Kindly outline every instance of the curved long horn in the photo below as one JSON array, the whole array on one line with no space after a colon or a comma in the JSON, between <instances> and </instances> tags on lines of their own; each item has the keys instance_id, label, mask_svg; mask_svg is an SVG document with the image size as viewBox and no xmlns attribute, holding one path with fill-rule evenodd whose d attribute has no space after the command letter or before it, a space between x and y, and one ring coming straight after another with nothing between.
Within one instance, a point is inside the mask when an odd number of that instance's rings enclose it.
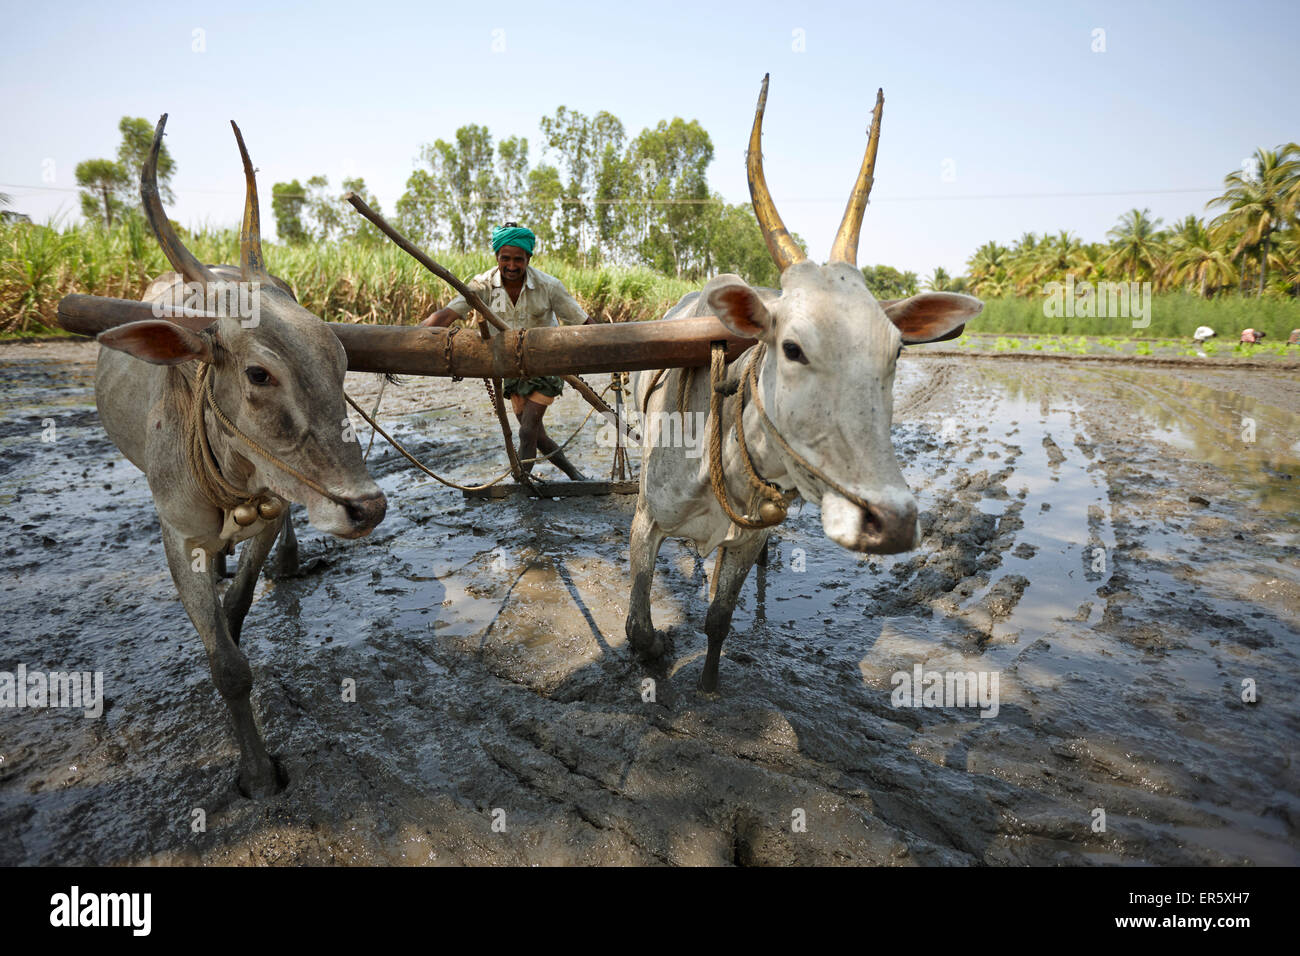
<instances>
[{"instance_id":1,"label":"curved long horn","mask_svg":"<svg viewBox=\"0 0 1300 956\"><path fill-rule=\"evenodd\" d=\"M769 75L765 74L763 80L747 152L747 174L752 203L767 246L778 268L783 272L791 265L805 260L806 256L787 231L775 207L766 183L762 164L761 145L761 129L768 89Z\"/></svg>"},{"instance_id":2,"label":"curved long horn","mask_svg":"<svg viewBox=\"0 0 1300 956\"><path fill-rule=\"evenodd\" d=\"M241 272L243 281L270 280L265 266L261 248L259 203L254 170L241 133L236 123L232 119L231 123L239 146L246 179L246 201L241 233Z\"/></svg>"},{"instance_id":3,"label":"curved long horn","mask_svg":"<svg viewBox=\"0 0 1300 956\"><path fill-rule=\"evenodd\" d=\"M141 177L141 196L147 219L163 252L172 267L188 281L206 284L217 281L215 275L202 263L192 255L179 239L166 216L159 196L156 171L158 157L168 114L163 114L157 124L150 154L142 168Z\"/></svg>"},{"instance_id":4,"label":"curved long horn","mask_svg":"<svg viewBox=\"0 0 1300 956\"><path fill-rule=\"evenodd\" d=\"M883 89L878 89L868 141L859 175L852 191L831 251L829 261L845 262L857 267L857 250L862 220L874 179L874 170L879 140L881 118L883 106Z\"/></svg>"}]
</instances>

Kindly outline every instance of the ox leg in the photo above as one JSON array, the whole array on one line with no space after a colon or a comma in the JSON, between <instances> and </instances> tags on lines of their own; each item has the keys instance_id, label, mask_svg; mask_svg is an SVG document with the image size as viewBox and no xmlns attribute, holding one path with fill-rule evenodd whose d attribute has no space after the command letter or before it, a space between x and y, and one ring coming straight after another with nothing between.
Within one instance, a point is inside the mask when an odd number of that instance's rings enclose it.
<instances>
[{"instance_id":1,"label":"ox leg","mask_svg":"<svg viewBox=\"0 0 1300 956\"><path fill-rule=\"evenodd\" d=\"M625 628L630 647L639 659L651 659L659 657L664 651L663 639L655 633L652 621L650 596L656 558L665 536L664 532L651 516L643 496L638 502L632 525L630 550L632 581L632 588Z\"/></svg>"},{"instance_id":2,"label":"ox leg","mask_svg":"<svg viewBox=\"0 0 1300 956\"><path fill-rule=\"evenodd\" d=\"M278 546L274 558L268 567L268 576L275 580L287 579L296 575L299 571L299 551L289 507L286 503Z\"/></svg>"},{"instance_id":3,"label":"ox leg","mask_svg":"<svg viewBox=\"0 0 1300 956\"><path fill-rule=\"evenodd\" d=\"M707 656L699 682L699 689L712 693L717 688L719 659L723 643L730 630L731 621L740 590L753 564L766 545L767 533L763 532L730 548L720 549L714 572L715 592L706 616L705 631L708 638Z\"/></svg>"},{"instance_id":4,"label":"ox leg","mask_svg":"<svg viewBox=\"0 0 1300 956\"><path fill-rule=\"evenodd\" d=\"M273 547L280 530L279 523L271 523L244 545L233 581L226 592L223 601L229 632L235 644L239 644L243 621L251 605L258 575ZM288 521L287 511L281 520Z\"/></svg>"},{"instance_id":5,"label":"ox leg","mask_svg":"<svg viewBox=\"0 0 1300 956\"><path fill-rule=\"evenodd\" d=\"M277 775L254 718L249 697L252 685L252 672L246 657L231 637L226 614L217 596L215 569L210 562L206 571L194 571L181 534L163 524L163 539L169 567L183 604L205 647L213 680L229 711L240 750L239 784L242 791L253 797L270 796L279 789Z\"/></svg>"}]
</instances>

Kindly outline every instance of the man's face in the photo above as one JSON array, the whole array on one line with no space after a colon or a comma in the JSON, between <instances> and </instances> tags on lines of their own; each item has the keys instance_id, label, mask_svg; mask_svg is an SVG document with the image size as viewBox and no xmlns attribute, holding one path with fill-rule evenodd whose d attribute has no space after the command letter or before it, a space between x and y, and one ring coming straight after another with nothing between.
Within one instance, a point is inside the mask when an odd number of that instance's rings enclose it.
<instances>
[{"instance_id":1,"label":"man's face","mask_svg":"<svg viewBox=\"0 0 1300 956\"><path fill-rule=\"evenodd\" d=\"M503 245L497 253L497 260L501 275L504 280L511 282L522 281L525 275L527 266L530 256L522 248L510 245Z\"/></svg>"}]
</instances>

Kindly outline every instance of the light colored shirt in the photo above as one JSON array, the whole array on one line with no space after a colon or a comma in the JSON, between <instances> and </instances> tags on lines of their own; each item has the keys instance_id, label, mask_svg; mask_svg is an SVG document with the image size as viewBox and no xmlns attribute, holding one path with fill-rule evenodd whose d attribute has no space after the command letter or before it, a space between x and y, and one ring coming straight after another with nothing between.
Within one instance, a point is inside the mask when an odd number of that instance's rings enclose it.
<instances>
[{"instance_id":1,"label":"light colored shirt","mask_svg":"<svg viewBox=\"0 0 1300 956\"><path fill-rule=\"evenodd\" d=\"M586 313L558 279L530 266L526 270L526 277L517 302L513 302L503 285L498 266L477 276L465 283L512 329L526 329L557 326L557 321L564 324L583 324L587 319ZM463 296L458 296L447 305L464 319L470 313L471 307Z\"/></svg>"}]
</instances>

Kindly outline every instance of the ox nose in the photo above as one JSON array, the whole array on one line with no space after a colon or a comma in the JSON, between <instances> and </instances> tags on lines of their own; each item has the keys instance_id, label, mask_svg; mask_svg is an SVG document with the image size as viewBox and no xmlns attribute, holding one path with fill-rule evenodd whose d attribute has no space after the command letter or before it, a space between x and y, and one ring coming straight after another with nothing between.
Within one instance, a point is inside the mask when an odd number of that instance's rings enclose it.
<instances>
[{"instance_id":1,"label":"ox nose","mask_svg":"<svg viewBox=\"0 0 1300 956\"><path fill-rule=\"evenodd\" d=\"M860 549L874 553L889 554L910 550L916 546L918 534L917 508L914 500L900 506L871 503L863 514L859 537Z\"/></svg>"},{"instance_id":2,"label":"ox nose","mask_svg":"<svg viewBox=\"0 0 1300 956\"><path fill-rule=\"evenodd\" d=\"M372 495L347 501L345 508L348 518L357 531L364 533L372 529L380 523L385 515L387 503L385 495L381 492L377 492Z\"/></svg>"},{"instance_id":3,"label":"ox nose","mask_svg":"<svg viewBox=\"0 0 1300 956\"><path fill-rule=\"evenodd\" d=\"M854 551L886 554L907 551L916 546L918 529L916 500L906 491L884 490L867 496L865 508L846 499L834 491L827 492L823 497L821 506L824 530L829 538L844 547Z\"/></svg>"}]
</instances>

